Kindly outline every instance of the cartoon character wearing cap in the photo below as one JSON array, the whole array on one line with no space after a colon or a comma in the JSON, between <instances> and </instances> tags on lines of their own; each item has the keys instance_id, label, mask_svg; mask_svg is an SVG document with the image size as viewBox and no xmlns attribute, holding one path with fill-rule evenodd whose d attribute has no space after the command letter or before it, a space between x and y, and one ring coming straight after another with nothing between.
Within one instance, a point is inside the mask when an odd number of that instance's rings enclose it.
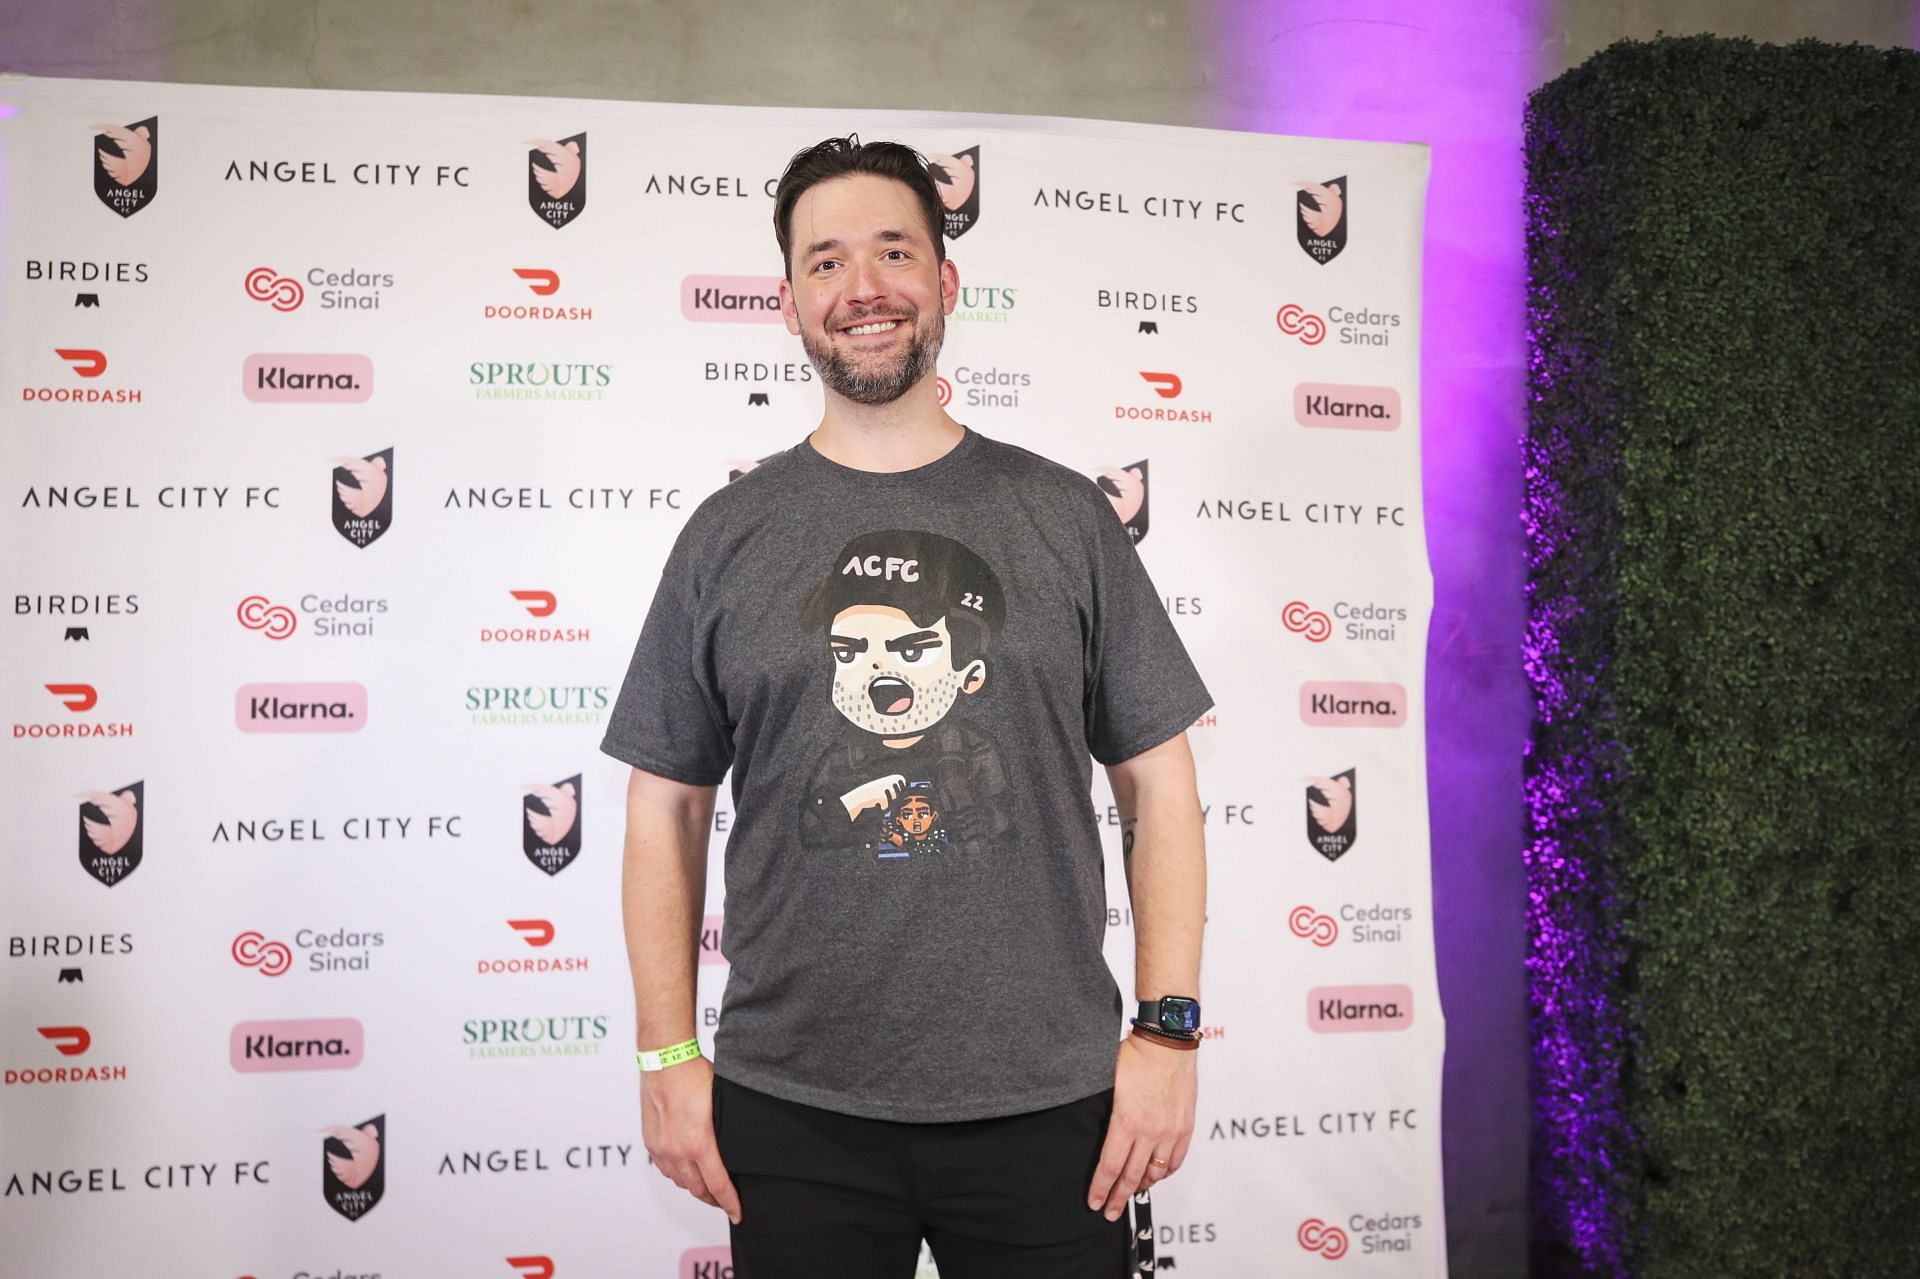
<instances>
[{"instance_id":1,"label":"cartoon character wearing cap","mask_svg":"<svg viewBox=\"0 0 1920 1279\"><path fill-rule=\"evenodd\" d=\"M962 699L979 695L988 684L988 656L1004 622L1005 596L993 570L967 547L939 534L888 529L855 537L839 552L829 575L816 585L801 608L803 626L823 633L832 664L831 701L850 729L822 756L802 802L801 835L808 848L864 849L883 856L928 846L924 840L893 838L909 827L901 820L919 788L940 796L915 818L937 824L946 842L963 843L999 835L1011 822L1007 773L997 744L977 726L952 714Z\"/></svg>"}]
</instances>

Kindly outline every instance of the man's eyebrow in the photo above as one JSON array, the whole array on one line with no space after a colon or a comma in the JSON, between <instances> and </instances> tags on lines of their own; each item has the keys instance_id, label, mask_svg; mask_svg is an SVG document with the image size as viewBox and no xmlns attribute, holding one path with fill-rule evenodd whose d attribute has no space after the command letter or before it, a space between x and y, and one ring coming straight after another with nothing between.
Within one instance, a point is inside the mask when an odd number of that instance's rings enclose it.
<instances>
[{"instance_id":1,"label":"man's eyebrow","mask_svg":"<svg viewBox=\"0 0 1920 1279\"><path fill-rule=\"evenodd\" d=\"M837 239L826 239L809 244L804 251L804 257L810 258L832 251L840 250L844 245ZM890 243L909 242L914 238L904 230L890 228L875 232L873 239Z\"/></svg>"},{"instance_id":2,"label":"man's eyebrow","mask_svg":"<svg viewBox=\"0 0 1920 1279\"><path fill-rule=\"evenodd\" d=\"M836 239L826 239L809 244L805 251L805 256L811 257L840 247L840 242Z\"/></svg>"},{"instance_id":3,"label":"man's eyebrow","mask_svg":"<svg viewBox=\"0 0 1920 1279\"><path fill-rule=\"evenodd\" d=\"M830 646L842 646L855 653L865 652L870 645L866 638L852 638L829 633Z\"/></svg>"},{"instance_id":4,"label":"man's eyebrow","mask_svg":"<svg viewBox=\"0 0 1920 1279\"><path fill-rule=\"evenodd\" d=\"M908 648L927 648L940 646L942 642L936 630L923 630L885 642L885 648L892 652L900 652Z\"/></svg>"}]
</instances>

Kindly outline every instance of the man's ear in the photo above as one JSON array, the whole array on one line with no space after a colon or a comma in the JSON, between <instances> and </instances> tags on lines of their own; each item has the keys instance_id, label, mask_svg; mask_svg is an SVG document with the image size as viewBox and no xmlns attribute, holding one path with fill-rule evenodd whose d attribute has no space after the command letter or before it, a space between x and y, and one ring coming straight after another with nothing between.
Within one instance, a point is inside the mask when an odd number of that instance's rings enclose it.
<instances>
[{"instance_id":1,"label":"man's ear","mask_svg":"<svg viewBox=\"0 0 1920 1279\"><path fill-rule=\"evenodd\" d=\"M778 290L781 314L789 333L796 336L800 335L801 329L797 314L797 308L790 280L784 277L779 281Z\"/></svg>"},{"instance_id":2,"label":"man's ear","mask_svg":"<svg viewBox=\"0 0 1920 1279\"><path fill-rule=\"evenodd\" d=\"M950 316L954 313L959 297L959 278L957 268L950 257L942 261L940 271L943 315Z\"/></svg>"},{"instance_id":3,"label":"man's ear","mask_svg":"<svg viewBox=\"0 0 1920 1279\"><path fill-rule=\"evenodd\" d=\"M961 691L966 694L976 693L983 687L986 680L986 668L983 660L975 659L962 674Z\"/></svg>"}]
</instances>

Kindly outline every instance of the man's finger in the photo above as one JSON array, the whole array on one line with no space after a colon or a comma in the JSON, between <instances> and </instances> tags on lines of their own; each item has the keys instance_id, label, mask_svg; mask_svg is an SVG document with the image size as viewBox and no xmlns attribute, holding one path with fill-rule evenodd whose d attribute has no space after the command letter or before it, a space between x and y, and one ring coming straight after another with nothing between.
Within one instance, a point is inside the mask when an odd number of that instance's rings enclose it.
<instances>
[{"instance_id":1,"label":"man's finger","mask_svg":"<svg viewBox=\"0 0 1920 1279\"><path fill-rule=\"evenodd\" d=\"M706 1202L722 1209L733 1223L738 1224L741 1219L741 1209L737 1193L718 1153L717 1146L710 1144L699 1158L697 1171L707 1193L697 1195Z\"/></svg>"},{"instance_id":2,"label":"man's finger","mask_svg":"<svg viewBox=\"0 0 1920 1279\"><path fill-rule=\"evenodd\" d=\"M1117 1220L1125 1210L1128 1199L1143 1185L1144 1176L1153 1147L1145 1141L1134 1143L1128 1158L1126 1166L1119 1179L1109 1192L1104 1213L1108 1220Z\"/></svg>"},{"instance_id":3,"label":"man's finger","mask_svg":"<svg viewBox=\"0 0 1920 1279\"><path fill-rule=\"evenodd\" d=\"M1179 1169L1184 1162L1191 1144L1192 1136L1192 1129L1188 1128L1179 1138L1174 1145L1171 1154L1166 1156L1170 1166L1166 1171L1170 1173Z\"/></svg>"},{"instance_id":4,"label":"man's finger","mask_svg":"<svg viewBox=\"0 0 1920 1279\"><path fill-rule=\"evenodd\" d=\"M1117 1125L1110 1125L1089 1191L1088 1202L1090 1209L1100 1209L1107 1201L1111 1189L1124 1170L1132 1142L1131 1136L1121 1131Z\"/></svg>"}]
</instances>

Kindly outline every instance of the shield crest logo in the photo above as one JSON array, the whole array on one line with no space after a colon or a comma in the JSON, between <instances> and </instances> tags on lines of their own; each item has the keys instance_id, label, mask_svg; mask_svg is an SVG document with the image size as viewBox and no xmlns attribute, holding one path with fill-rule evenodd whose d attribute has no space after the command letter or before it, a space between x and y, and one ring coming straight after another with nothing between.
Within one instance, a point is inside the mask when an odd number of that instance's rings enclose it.
<instances>
[{"instance_id":1,"label":"shield crest logo","mask_svg":"<svg viewBox=\"0 0 1920 1279\"><path fill-rule=\"evenodd\" d=\"M584 131L558 141L535 140L528 152L528 201L535 214L556 230L566 227L583 212L587 199L587 135Z\"/></svg>"},{"instance_id":2,"label":"shield crest logo","mask_svg":"<svg viewBox=\"0 0 1920 1279\"><path fill-rule=\"evenodd\" d=\"M956 239L965 234L979 220L980 198L980 147L976 146L951 154L933 154L928 156L928 172L933 179L942 201L944 214L944 231L947 239Z\"/></svg>"},{"instance_id":3,"label":"shield crest logo","mask_svg":"<svg viewBox=\"0 0 1920 1279\"><path fill-rule=\"evenodd\" d=\"M1109 499L1135 546L1145 539L1149 527L1148 461L1143 459L1127 467L1104 467L1095 481Z\"/></svg>"},{"instance_id":4,"label":"shield crest logo","mask_svg":"<svg viewBox=\"0 0 1920 1279\"><path fill-rule=\"evenodd\" d=\"M1348 180L1344 175L1321 182L1299 181L1296 199L1298 240L1303 251L1317 263L1325 265L1339 255L1347 244Z\"/></svg>"},{"instance_id":5,"label":"shield crest logo","mask_svg":"<svg viewBox=\"0 0 1920 1279\"><path fill-rule=\"evenodd\" d=\"M570 865L580 852L582 844L582 775L577 774L552 784L527 784L523 789L523 851L532 864L550 876L556 875Z\"/></svg>"},{"instance_id":6,"label":"shield crest logo","mask_svg":"<svg viewBox=\"0 0 1920 1279\"><path fill-rule=\"evenodd\" d=\"M1357 769L1350 769L1331 777L1311 777L1306 788L1306 824L1308 843L1330 862L1336 862L1352 847L1357 837Z\"/></svg>"},{"instance_id":7,"label":"shield crest logo","mask_svg":"<svg viewBox=\"0 0 1920 1279\"><path fill-rule=\"evenodd\" d=\"M329 1207L349 1221L356 1221L378 1204L384 1193L385 1118L383 1113L355 1126L337 1125L323 1128L322 1194Z\"/></svg>"},{"instance_id":8,"label":"shield crest logo","mask_svg":"<svg viewBox=\"0 0 1920 1279\"><path fill-rule=\"evenodd\" d=\"M96 124L92 142L92 168L96 197L108 208L126 219L143 210L156 197L159 160L158 122L156 116L125 125Z\"/></svg>"},{"instance_id":9,"label":"shield crest logo","mask_svg":"<svg viewBox=\"0 0 1920 1279\"><path fill-rule=\"evenodd\" d=\"M78 843L80 864L93 878L110 887L116 885L138 868L143 856L145 799L143 781L137 781L111 791L81 791L78 813Z\"/></svg>"},{"instance_id":10,"label":"shield crest logo","mask_svg":"<svg viewBox=\"0 0 1920 1279\"><path fill-rule=\"evenodd\" d=\"M389 448L364 457L341 457L332 459L332 520L335 530L355 547L364 548L380 538L390 527L393 516L393 482L394 448Z\"/></svg>"}]
</instances>

